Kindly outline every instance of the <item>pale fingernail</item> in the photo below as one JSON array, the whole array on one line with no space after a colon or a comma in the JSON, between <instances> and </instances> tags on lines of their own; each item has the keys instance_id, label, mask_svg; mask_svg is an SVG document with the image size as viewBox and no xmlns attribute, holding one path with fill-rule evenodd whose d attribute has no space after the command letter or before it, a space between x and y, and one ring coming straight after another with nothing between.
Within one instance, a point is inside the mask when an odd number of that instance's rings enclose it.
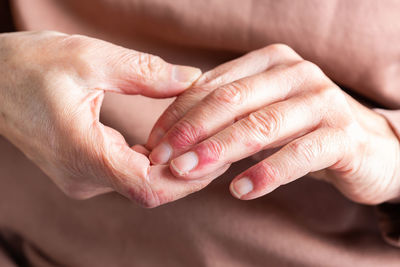
<instances>
[{"instance_id":1,"label":"pale fingernail","mask_svg":"<svg viewBox=\"0 0 400 267\"><path fill-rule=\"evenodd\" d=\"M252 191L254 187L252 181L247 177L242 177L242 178L233 183L231 187L231 190L235 197L240 198L245 195Z\"/></svg>"},{"instance_id":2,"label":"pale fingernail","mask_svg":"<svg viewBox=\"0 0 400 267\"><path fill-rule=\"evenodd\" d=\"M163 144L158 145L151 153L149 157L152 163L155 164L164 164L168 162L172 154L172 149L170 145L166 143L161 143Z\"/></svg>"},{"instance_id":3,"label":"pale fingernail","mask_svg":"<svg viewBox=\"0 0 400 267\"><path fill-rule=\"evenodd\" d=\"M185 66L174 66L172 72L173 79L179 82L184 83L192 83L197 79L198 79L201 74L201 70L197 68Z\"/></svg>"},{"instance_id":4,"label":"pale fingernail","mask_svg":"<svg viewBox=\"0 0 400 267\"><path fill-rule=\"evenodd\" d=\"M187 174L189 172L195 168L198 164L198 157L196 153L194 152L188 152L184 154L171 161L171 166L175 171L181 175Z\"/></svg>"},{"instance_id":5,"label":"pale fingernail","mask_svg":"<svg viewBox=\"0 0 400 267\"><path fill-rule=\"evenodd\" d=\"M160 128L155 128L157 129L154 129L149 138L147 144L149 148L151 148L158 144L158 142L162 139L165 134L165 132L164 130Z\"/></svg>"}]
</instances>

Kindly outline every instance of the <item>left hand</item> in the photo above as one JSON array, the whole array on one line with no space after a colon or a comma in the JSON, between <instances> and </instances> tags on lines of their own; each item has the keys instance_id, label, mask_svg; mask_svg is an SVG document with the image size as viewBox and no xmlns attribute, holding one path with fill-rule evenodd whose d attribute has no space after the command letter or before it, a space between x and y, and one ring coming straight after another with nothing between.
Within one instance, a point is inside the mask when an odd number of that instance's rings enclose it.
<instances>
[{"instance_id":1,"label":"left hand","mask_svg":"<svg viewBox=\"0 0 400 267\"><path fill-rule=\"evenodd\" d=\"M153 163L160 164L170 162L170 168L175 176L185 179L199 179L229 164L264 150L278 149L277 151L242 173L233 180L230 187L232 194L238 198L247 200L259 197L272 191L281 185L291 182L309 173L332 183L345 195L352 200L364 204L374 204L395 200L400 197L400 150L399 141L385 118L362 105L344 92L336 85L314 64L303 59L290 48L284 45L273 45L257 50L205 74L192 89L188 90L173 103L160 118L154 127L147 146L154 151L149 155ZM219 80L227 80L217 88L200 90L201 84L222 72L226 73Z\"/></svg>"}]
</instances>

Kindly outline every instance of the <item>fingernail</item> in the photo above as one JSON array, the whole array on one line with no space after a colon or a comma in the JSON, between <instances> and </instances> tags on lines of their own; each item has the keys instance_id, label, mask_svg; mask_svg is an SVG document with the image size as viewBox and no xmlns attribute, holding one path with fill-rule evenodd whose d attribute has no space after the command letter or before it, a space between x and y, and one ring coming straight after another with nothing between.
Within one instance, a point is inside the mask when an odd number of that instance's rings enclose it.
<instances>
[{"instance_id":1,"label":"fingernail","mask_svg":"<svg viewBox=\"0 0 400 267\"><path fill-rule=\"evenodd\" d=\"M174 79L179 82L184 83L193 83L201 74L201 70L197 68L185 66L174 66L172 71L173 79Z\"/></svg>"},{"instance_id":2,"label":"fingernail","mask_svg":"<svg viewBox=\"0 0 400 267\"><path fill-rule=\"evenodd\" d=\"M147 145L149 148L153 148L154 146L158 144L158 142L162 139L165 134L164 130L160 128L155 128L151 134L148 140Z\"/></svg>"},{"instance_id":3,"label":"fingernail","mask_svg":"<svg viewBox=\"0 0 400 267\"><path fill-rule=\"evenodd\" d=\"M242 178L233 183L233 184L231 188L232 193L236 196L234 197L240 198L253 190L253 184L251 180L247 177L242 177Z\"/></svg>"},{"instance_id":4,"label":"fingernail","mask_svg":"<svg viewBox=\"0 0 400 267\"><path fill-rule=\"evenodd\" d=\"M187 174L189 172L195 168L198 164L198 157L196 153L194 152L188 152L184 154L171 161L171 166L175 171L181 175Z\"/></svg>"},{"instance_id":5,"label":"fingernail","mask_svg":"<svg viewBox=\"0 0 400 267\"><path fill-rule=\"evenodd\" d=\"M155 164L164 164L168 162L172 154L172 149L170 145L165 143L161 143L163 144L158 145L151 153L149 157L152 163Z\"/></svg>"}]
</instances>

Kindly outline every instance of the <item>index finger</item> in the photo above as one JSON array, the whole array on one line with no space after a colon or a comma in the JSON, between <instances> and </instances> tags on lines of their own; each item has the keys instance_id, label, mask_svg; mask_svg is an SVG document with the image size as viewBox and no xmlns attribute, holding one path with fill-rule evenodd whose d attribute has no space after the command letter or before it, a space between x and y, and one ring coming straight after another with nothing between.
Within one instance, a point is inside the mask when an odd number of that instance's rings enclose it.
<instances>
[{"instance_id":1,"label":"index finger","mask_svg":"<svg viewBox=\"0 0 400 267\"><path fill-rule=\"evenodd\" d=\"M286 45L278 44L274 44L258 50L253 51L239 58L221 65L206 73L196 82L192 88L184 92L172 103L156 122L149 136L146 147L152 149L157 146L167 131L184 116L187 112L212 91L221 86L228 84L246 77L251 76L269 69L277 65L290 61L295 61L302 58Z\"/></svg>"}]
</instances>

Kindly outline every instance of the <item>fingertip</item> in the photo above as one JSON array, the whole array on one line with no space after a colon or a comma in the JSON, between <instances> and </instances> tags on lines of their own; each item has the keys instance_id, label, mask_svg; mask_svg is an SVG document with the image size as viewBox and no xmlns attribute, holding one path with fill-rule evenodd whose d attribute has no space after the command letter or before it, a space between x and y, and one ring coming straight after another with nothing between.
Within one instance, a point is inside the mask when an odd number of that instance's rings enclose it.
<instances>
[{"instance_id":1,"label":"fingertip","mask_svg":"<svg viewBox=\"0 0 400 267\"><path fill-rule=\"evenodd\" d=\"M155 127L150 134L146 144L146 147L151 150L155 148L164 136L165 135L165 131L159 127Z\"/></svg>"},{"instance_id":2,"label":"fingertip","mask_svg":"<svg viewBox=\"0 0 400 267\"><path fill-rule=\"evenodd\" d=\"M233 196L239 199L243 199L241 200L247 199L248 194L250 194L254 189L254 185L252 181L249 177L241 177L241 178L233 180L230 185L230 190Z\"/></svg>"},{"instance_id":3,"label":"fingertip","mask_svg":"<svg viewBox=\"0 0 400 267\"><path fill-rule=\"evenodd\" d=\"M171 171L175 176L184 178L189 179L188 174L198 166L199 160L198 156L195 152L191 151L189 151L171 161L170 166Z\"/></svg>"},{"instance_id":4,"label":"fingertip","mask_svg":"<svg viewBox=\"0 0 400 267\"><path fill-rule=\"evenodd\" d=\"M132 150L134 150L134 151L144 155L147 156L149 156L150 152L148 149L147 149L142 145L137 144L137 145L132 146Z\"/></svg>"},{"instance_id":5,"label":"fingertip","mask_svg":"<svg viewBox=\"0 0 400 267\"><path fill-rule=\"evenodd\" d=\"M229 188L230 191L232 195L233 196L238 199L240 199L240 195L236 191L234 187L234 183L232 182L231 181Z\"/></svg>"},{"instance_id":6,"label":"fingertip","mask_svg":"<svg viewBox=\"0 0 400 267\"><path fill-rule=\"evenodd\" d=\"M174 65L171 72L172 76L172 77L176 82L181 83L187 86L189 86L192 84L201 76L202 72L199 68L192 67L179 65L175 65L175 67Z\"/></svg>"},{"instance_id":7,"label":"fingertip","mask_svg":"<svg viewBox=\"0 0 400 267\"><path fill-rule=\"evenodd\" d=\"M186 180L190 180L192 179L188 177L188 173L185 173L181 171L177 168L175 163L173 162L175 161L171 161L169 165L170 172L172 173L175 178Z\"/></svg>"},{"instance_id":8,"label":"fingertip","mask_svg":"<svg viewBox=\"0 0 400 267\"><path fill-rule=\"evenodd\" d=\"M152 164L156 165L160 164L164 164L168 163L173 153L172 148L168 143L161 143L153 149L154 150L150 153L149 158Z\"/></svg>"}]
</instances>

